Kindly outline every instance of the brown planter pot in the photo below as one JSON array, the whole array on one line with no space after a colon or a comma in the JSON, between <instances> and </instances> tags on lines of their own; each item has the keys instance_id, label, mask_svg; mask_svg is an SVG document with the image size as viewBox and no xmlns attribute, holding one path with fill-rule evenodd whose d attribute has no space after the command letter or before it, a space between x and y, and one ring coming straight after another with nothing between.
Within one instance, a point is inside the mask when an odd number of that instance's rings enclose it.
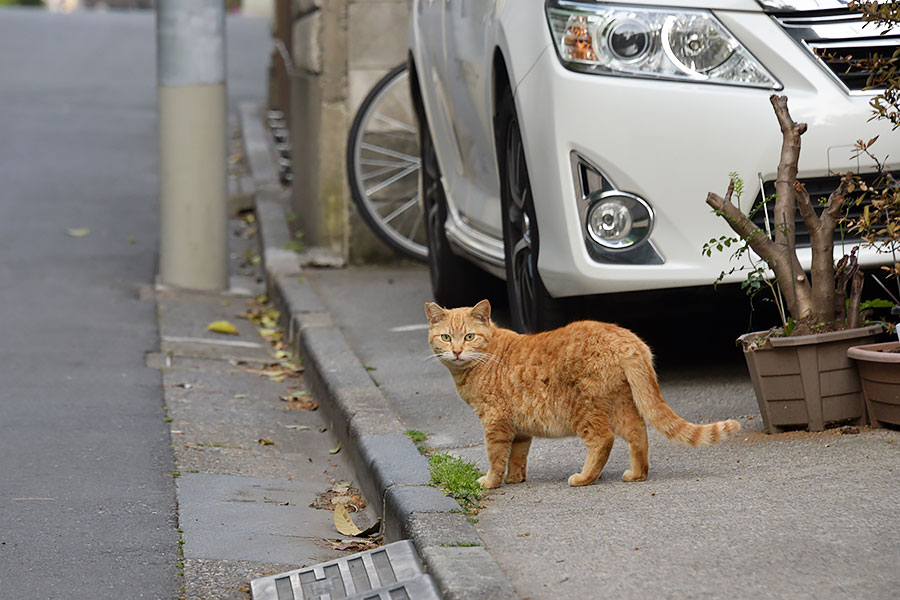
<instances>
[{"instance_id":1,"label":"brown planter pot","mask_svg":"<svg viewBox=\"0 0 900 600\"><path fill-rule=\"evenodd\" d=\"M766 430L769 434L779 432L789 427L805 427L811 431L822 431L827 423L851 421L859 425L866 424L866 407L861 391L860 379L854 364L846 355L849 347L873 342L882 330L880 324L856 329L794 337L769 337L767 343L758 348L756 342L768 332L756 332L743 335L738 340L742 345Z\"/></svg>"},{"instance_id":2,"label":"brown planter pot","mask_svg":"<svg viewBox=\"0 0 900 600\"><path fill-rule=\"evenodd\" d=\"M884 423L900 425L900 353L897 352L900 342L895 341L883 343L849 347L847 353L848 357L856 361L861 381L870 423L875 427L879 427Z\"/></svg>"}]
</instances>

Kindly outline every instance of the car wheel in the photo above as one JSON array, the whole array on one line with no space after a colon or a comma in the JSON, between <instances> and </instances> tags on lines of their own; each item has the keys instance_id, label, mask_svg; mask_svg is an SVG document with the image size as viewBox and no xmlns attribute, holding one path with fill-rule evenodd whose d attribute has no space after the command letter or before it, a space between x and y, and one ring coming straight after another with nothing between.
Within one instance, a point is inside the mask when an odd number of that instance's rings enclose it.
<instances>
[{"instance_id":1,"label":"car wheel","mask_svg":"<svg viewBox=\"0 0 900 600\"><path fill-rule=\"evenodd\" d=\"M537 269L538 258L540 250L540 239L522 138L512 95L508 90L502 99L497 119L498 148L507 286L510 311L513 327L520 332L529 333L556 328L567 321L567 301L554 299L547 291Z\"/></svg>"}]
</instances>

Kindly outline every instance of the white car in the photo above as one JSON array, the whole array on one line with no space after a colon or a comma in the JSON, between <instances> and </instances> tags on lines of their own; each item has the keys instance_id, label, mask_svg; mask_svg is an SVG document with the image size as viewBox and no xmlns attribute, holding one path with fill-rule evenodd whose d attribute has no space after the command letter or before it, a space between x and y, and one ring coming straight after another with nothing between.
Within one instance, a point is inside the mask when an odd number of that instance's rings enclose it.
<instances>
[{"instance_id":1,"label":"white car","mask_svg":"<svg viewBox=\"0 0 900 600\"><path fill-rule=\"evenodd\" d=\"M851 72L828 56L863 55L874 49L889 56L899 43L896 35L881 36L838 0L659 0L622 2L416 0L412 8L409 65L413 101L420 123L423 195L433 290L437 301L453 305L478 299L476 268L506 279L514 327L528 332L552 326L564 316L567 298L619 292L709 285L731 267L728 253L700 254L704 242L732 232L704 201L709 191L724 193L731 172L738 172L745 184L741 207L745 211L773 190L782 137L768 96L786 94L794 121L807 122L798 173L812 194L832 192L842 171L871 172L875 165L853 157L856 140L882 136L872 149L878 156L900 157L900 135L885 121L872 120L865 74ZM863 266L884 262L884 256L869 250L861 254ZM804 244L802 220L798 226L798 247ZM725 282L743 279L739 272L726 277ZM808 250L799 251L808 266Z\"/></svg>"}]
</instances>

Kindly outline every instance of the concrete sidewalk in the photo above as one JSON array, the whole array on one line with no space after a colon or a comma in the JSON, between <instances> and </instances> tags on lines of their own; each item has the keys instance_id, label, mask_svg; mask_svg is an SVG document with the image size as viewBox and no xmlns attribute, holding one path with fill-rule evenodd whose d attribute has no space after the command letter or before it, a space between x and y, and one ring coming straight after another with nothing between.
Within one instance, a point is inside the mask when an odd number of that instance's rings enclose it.
<instances>
[{"instance_id":1,"label":"concrete sidewalk","mask_svg":"<svg viewBox=\"0 0 900 600\"><path fill-rule=\"evenodd\" d=\"M269 291L283 307L292 340L303 356L309 385L331 417L370 497L384 496L388 539L411 538L446 597L455 598L729 597L736 598L893 598L897 595L900 520L895 501L900 485L896 470L900 432L864 429L860 435L842 435L836 430L768 436L759 432L759 416L747 409L749 379L717 381L717 375L699 371L663 376L663 393L679 414L696 421L742 416L742 434L720 445L699 449L679 447L651 431L651 475L645 483L623 483L620 478L628 463L626 445L617 442L602 479L590 487L568 488L565 478L580 467L585 452L579 439L535 441L529 461L529 481L491 491L474 527L455 511L455 504L427 485L426 463L402 432L417 428L429 434L429 445L464 456L486 469L480 424L457 396L444 367L423 365L424 333L421 329L397 342L364 338L347 306L365 295L394 294L391 313L375 315L382 330L407 325L421 314L421 294L427 296L427 276L420 271L342 273L341 277L361 279L356 293L342 289L341 300L329 293L329 274L304 271L297 260L283 251L289 237L282 206L262 181L256 198ZM246 134L253 127L254 111L242 112ZM391 364L377 371L377 386L364 365ZM264 147L255 159L266 159Z\"/></svg>"},{"instance_id":2,"label":"concrete sidewalk","mask_svg":"<svg viewBox=\"0 0 900 600\"><path fill-rule=\"evenodd\" d=\"M353 507L361 507L354 470L340 449L330 420L323 410L310 410L302 372L294 372L291 357L279 359L273 346L259 334L260 327L268 336L276 335L270 323L255 323L238 315L249 314L273 319L272 309L257 300L264 292L259 271L254 224L235 219L229 223L231 280L228 292L197 292L160 287L143 291L156 301L161 350L147 355L148 366L161 370L164 403L174 454L181 556L178 570L183 576L183 599L246 600L251 579L346 556L329 542L344 538L335 528L328 502L318 502L319 495L354 497ZM377 508L369 502L352 519L364 528L376 522ZM235 326L237 334L225 334L207 330L210 323L223 320Z\"/></svg>"}]
</instances>

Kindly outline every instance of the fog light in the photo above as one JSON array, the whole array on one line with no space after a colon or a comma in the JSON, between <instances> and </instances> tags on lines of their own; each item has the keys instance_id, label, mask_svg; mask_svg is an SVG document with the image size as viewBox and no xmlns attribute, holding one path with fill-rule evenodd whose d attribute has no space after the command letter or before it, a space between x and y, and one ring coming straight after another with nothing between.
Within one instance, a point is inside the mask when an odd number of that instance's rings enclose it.
<instances>
[{"instance_id":1,"label":"fog light","mask_svg":"<svg viewBox=\"0 0 900 600\"><path fill-rule=\"evenodd\" d=\"M645 201L637 196L619 191L595 191L587 198L589 205L585 227L589 236L595 243L609 250L623 250L633 248L648 239L653 226L653 212Z\"/></svg>"}]
</instances>

